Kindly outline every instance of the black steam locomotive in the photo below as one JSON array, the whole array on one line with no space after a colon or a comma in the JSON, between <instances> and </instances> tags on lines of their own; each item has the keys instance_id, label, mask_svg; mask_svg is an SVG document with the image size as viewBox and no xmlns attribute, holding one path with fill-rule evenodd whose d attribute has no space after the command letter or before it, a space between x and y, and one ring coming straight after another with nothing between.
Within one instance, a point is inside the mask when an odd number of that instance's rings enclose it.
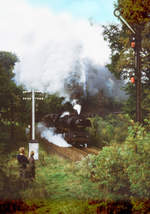
<instances>
[{"instance_id":1,"label":"black steam locomotive","mask_svg":"<svg viewBox=\"0 0 150 214\"><path fill-rule=\"evenodd\" d=\"M89 119L84 115L79 115L75 113L71 113L67 112L68 113L60 114L49 114L44 117L42 122L48 127L54 127L55 131L55 133L59 134L61 133L66 141L70 144L74 146L82 146L89 145L90 143L90 138L89 134L86 129L86 128L91 126L91 123Z\"/></svg>"}]
</instances>

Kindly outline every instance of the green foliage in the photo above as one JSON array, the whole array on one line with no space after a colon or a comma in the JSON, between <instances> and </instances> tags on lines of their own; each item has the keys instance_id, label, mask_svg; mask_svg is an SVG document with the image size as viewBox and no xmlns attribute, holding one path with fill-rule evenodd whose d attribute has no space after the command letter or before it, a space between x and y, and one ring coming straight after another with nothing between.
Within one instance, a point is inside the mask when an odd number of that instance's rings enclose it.
<instances>
[{"instance_id":1,"label":"green foliage","mask_svg":"<svg viewBox=\"0 0 150 214\"><path fill-rule=\"evenodd\" d=\"M97 156L92 155L88 156L79 163L80 172L86 177L91 178L91 180L99 184L99 188L102 192L104 197L107 199L117 199L119 198L124 200L128 198L133 198L142 200L146 200L150 199L149 184L150 186L150 173L149 169L150 161L150 146L149 142L150 136L149 132L147 132L145 128L139 124L131 121L132 125L129 126L128 131L128 136L123 144L120 145L115 143L110 146L106 146L101 150ZM149 124L147 121L147 127Z\"/></svg>"},{"instance_id":2,"label":"green foliage","mask_svg":"<svg viewBox=\"0 0 150 214\"><path fill-rule=\"evenodd\" d=\"M0 141L2 144L7 143L10 139L11 141L15 140L14 137L14 132L20 121L20 110L18 114L18 109L20 105L20 102L19 95L21 92L21 88L17 87L13 80L14 75L13 70L15 64L18 60L17 56L16 55L9 52L2 52L1 50L0 55L0 117L1 121L0 126L0 133L1 131Z\"/></svg>"},{"instance_id":3,"label":"green foliage","mask_svg":"<svg viewBox=\"0 0 150 214\"><path fill-rule=\"evenodd\" d=\"M136 89L135 85L128 84L125 89L126 94L130 95L129 96L127 100L125 101L124 102L124 106L122 108L123 112L124 112L129 115L130 115L130 116L134 121L136 118Z\"/></svg>"},{"instance_id":4,"label":"green foliage","mask_svg":"<svg viewBox=\"0 0 150 214\"><path fill-rule=\"evenodd\" d=\"M123 160L117 146L110 146L108 147L104 147L100 153L96 156L92 155L87 157L81 161L79 167L80 167L80 171L83 172L83 176L88 176L94 182L98 183L99 187L99 191L101 192L101 198L104 200L116 200L121 199L126 201L129 196L129 183L127 177L127 173L124 172L123 164ZM83 169L84 166L84 171Z\"/></svg>"},{"instance_id":5,"label":"green foliage","mask_svg":"<svg viewBox=\"0 0 150 214\"><path fill-rule=\"evenodd\" d=\"M130 185L130 190L131 190L134 197L142 199L148 199L150 198L150 194L148 188L149 188L150 180L150 174L149 170L150 160L150 149L149 140L150 136L149 132L146 132L144 127L138 124L136 124L132 127L130 127L129 132L129 136L126 141L123 150L123 156L125 164L125 167L129 177Z\"/></svg>"},{"instance_id":6,"label":"green foliage","mask_svg":"<svg viewBox=\"0 0 150 214\"><path fill-rule=\"evenodd\" d=\"M96 213L97 208L98 204L94 205L89 205L89 199L94 198L96 194L98 195L97 189L98 191L97 185L86 179L84 181L78 174L74 163L71 163L57 156L48 154L40 148L39 161L36 161L36 179L33 183L27 179L25 182L25 186L23 186L19 177L19 171L18 164L16 158L16 151L7 155L1 156L2 159L0 167L0 199L2 200L7 199L12 200L19 199L24 201L31 208L36 209L36 213L58 213L58 212L71 214L82 213Z\"/></svg>"},{"instance_id":7,"label":"green foliage","mask_svg":"<svg viewBox=\"0 0 150 214\"><path fill-rule=\"evenodd\" d=\"M92 134L94 134L96 139L96 141L97 141L101 142L102 146L109 143L112 137L113 127L106 121L101 118L102 117L97 116L91 120L92 122Z\"/></svg>"},{"instance_id":8,"label":"green foliage","mask_svg":"<svg viewBox=\"0 0 150 214\"><path fill-rule=\"evenodd\" d=\"M146 88L142 91L144 91L143 95L144 93L143 97L142 106L144 117L145 118L150 119L150 89L148 88Z\"/></svg>"},{"instance_id":9,"label":"green foliage","mask_svg":"<svg viewBox=\"0 0 150 214\"><path fill-rule=\"evenodd\" d=\"M118 3L117 8L118 6L121 10L121 13L124 18L128 20L128 22L132 23L133 24L141 24L145 22L148 22L149 20L148 16L150 12L150 7L149 0L118 0Z\"/></svg>"},{"instance_id":10,"label":"green foliage","mask_svg":"<svg viewBox=\"0 0 150 214\"><path fill-rule=\"evenodd\" d=\"M108 145L109 145L114 142L121 143L124 141L128 133L128 125L131 123L128 115L124 115L120 114L112 115L110 114L104 119L98 116L94 117L95 118L90 118L91 124L91 128L89 128L89 133L90 133L92 137L94 142L96 142L98 146L102 147Z\"/></svg>"},{"instance_id":11,"label":"green foliage","mask_svg":"<svg viewBox=\"0 0 150 214\"><path fill-rule=\"evenodd\" d=\"M44 213L57 214L59 213L64 214L82 214L84 213L89 214L94 213L96 214L97 207L98 205L89 206L88 201L78 200L43 200L41 201L36 201L28 202L29 205L32 206L36 203L36 205L38 208L36 211L37 214L46 214Z\"/></svg>"},{"instance_id":12,"label":"green foliage","mask_svg":"<svg viewBox=\"0 0 150 214\"><path fill-rule=\"evenodd\" d=\"M77 170L74 163L71 163L57 156L48 154L40 148L39 161L36 161L36 178L34 182L31 182L28 178L25 182L25 187L19 177L19 171L18 164L16 159L17 151L13 152L9 154L7 149L2 157L0 168L1 173L0 178L0 196L2 200L7 199L14 199L19 197L24 200L26 199L31 200L35 199L40 200L46 199L55 200L71 200L69 199L76 200L86 200L90 198L94 198L98 197L98 186L87 179L82 180L82 176L78 176ZM23 145L18 146L18 148Z\"/></svg>"},{"instance_id":13,"label":"green foliage","mask_svg":"<svg viewBox=\"0 0 150 214\"><path fill-rule=\"evenodd\" d=\"M111 63L107 65L108 69L119 79L123 76L124 78L127 71L129 67L131 72L132 70L134 73L134 57L133 52L130 47L129 44L129 32L127 32L125 27L123 26L116 25L112 24L113 25L103 26L104 32L103 30L104 39L108 41L108 44L111 50ZM127 59L128 57L128 61Z\"/></svg>"},{"instance_id":14,"label":"green foliage","mask_svg":"<svg viewBox=\"0 0 150 214\"><path fill-rule=\"evenodd\" d=\"M13 76L14 78L14 73L12 72L13 68L13 67L17 61L17 57L15 55L8 52L0 52L0 110L2 113L6 109L10 108L10 103L13 98L14 94L15 86L14 82L12 80Z\"/></svg>"},{"instance_id":15,"label":"green foliage","mask_svg":"<svg viewBox=\"0 0 150 214\"><path fill-rule=\"evenodd\" d=\"M125 102L124 103L124 109L123 107L124 112L129 114L134 120L135 118L136 106L135 101L136 103L136 84L132 84L129 82L129 78L131 74L135 75L135 80L136 78L135 59L135 54L130 45L131 32L127 28L126 26L122 25L121 27L117 25L110 25L108 26L104 26L104 37L109 43L109 45L111 49L111 63L107 65L108 69L119 79L126 79L127 83L125 87L124 88L129 97L127 101ZM142 27L141 40L142 38L141 53L141 68L142 74L141 72L142 78L141 77L142 90L142 98L141 102L143 114L143 119L149 117L149 109L148 105L149 101L149 96L150 74L150 67L149 63L150 59L149 53L150 49L150 42L149 38L150 32L150 25L148 21L147 23L143 24ZM123 0L119 2L124 2L125 3L123 3L125 7L126 3ZM131 0L127 0L127 5L129 1L131 2ZM139 1L135 1L138 3L139 5Z\"/></svg>"},{"instance_id":16,"label":"green foliage","mask_svg":"<svg viewBox=\"0 0 150 214\"><path fill-rule=\"evenodd\" d=\"M12 170L15 168L9 163L9 161L12 156L7 154L5 150L2 151L0 155L0 200L9 200L16 199L20 198L20 195L18 191L19 187L18 183L18 179L16 178L16 174L14 171L12 174Z\"/></svg>"}]
</instances>

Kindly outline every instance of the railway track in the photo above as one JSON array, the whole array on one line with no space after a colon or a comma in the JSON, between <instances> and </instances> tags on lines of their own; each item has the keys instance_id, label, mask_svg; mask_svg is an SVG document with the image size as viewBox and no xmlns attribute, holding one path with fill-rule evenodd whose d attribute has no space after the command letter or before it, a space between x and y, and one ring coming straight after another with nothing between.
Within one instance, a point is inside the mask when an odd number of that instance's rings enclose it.
<instances>
[{"instance_id":1,"label":"railway track","mask_svg":"<svg viewBox=\"0 0 150 214\"><path fill-rule=\"evenodd\" d=\"M87 152L89 154L93 154L97 155L99 153L100 149L96 147L86 147L88 148L83 148L83 151Z\"/></svg>"},{"instance_id":2,"label":"railway track","mask_svg":"<svg viewBox=\"0 0 150 214\"><path fill-rule=\"evenodd\" d=\"M42 139L42 144L47 152L51 154L56 154L66 159L73 161L78 161L80 160L89 154L98 154L98 149L94 148L84 148L68 147L61 147L57 146L52 143L51 143L44 139Z\"/></svg>"}]
</instances>

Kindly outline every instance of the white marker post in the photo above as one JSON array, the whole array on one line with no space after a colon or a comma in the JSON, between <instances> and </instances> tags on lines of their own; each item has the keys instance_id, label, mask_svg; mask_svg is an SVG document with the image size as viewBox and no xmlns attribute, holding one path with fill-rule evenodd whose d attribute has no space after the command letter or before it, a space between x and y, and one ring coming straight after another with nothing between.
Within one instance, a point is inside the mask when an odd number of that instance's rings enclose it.
<instances>
[{"instance_id":1,"label":"white marker post","mask_svg":"<svg viewBox=\"0 0 150 214\"><path fill-rule=\"evenodd\" d=\"M29 145L29 157L32 150L33 152L34 150L34 159L37 160L38 160L39 154L39 143L35 142L30 142Z\"/></svg>"}]
</instances>

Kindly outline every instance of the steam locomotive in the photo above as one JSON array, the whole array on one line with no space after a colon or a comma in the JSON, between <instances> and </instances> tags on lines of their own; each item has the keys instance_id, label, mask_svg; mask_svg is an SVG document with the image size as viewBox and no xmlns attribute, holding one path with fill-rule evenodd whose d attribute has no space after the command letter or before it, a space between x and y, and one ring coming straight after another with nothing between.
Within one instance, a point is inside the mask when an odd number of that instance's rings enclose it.
<instances>
[{"instance_id":1,"label":"steam locomotive","mask_svg":"<svg viewBox=\"0 0 150 214\"><path fill-rule=\"evenodd\" d=\"M90 141L90 137L88 132L87 132L86 128L91 126L91 123L89 119L84 115L79 115L76 113L71 113L67 112L63 114L48 114L45 116L44 117L42 121L47 127L53 127L55 131L56 134L60 134L61 133L66 141L70 144L74 146L80 147L81 146L89 145Z\"/></svg>"}]
</instances>

